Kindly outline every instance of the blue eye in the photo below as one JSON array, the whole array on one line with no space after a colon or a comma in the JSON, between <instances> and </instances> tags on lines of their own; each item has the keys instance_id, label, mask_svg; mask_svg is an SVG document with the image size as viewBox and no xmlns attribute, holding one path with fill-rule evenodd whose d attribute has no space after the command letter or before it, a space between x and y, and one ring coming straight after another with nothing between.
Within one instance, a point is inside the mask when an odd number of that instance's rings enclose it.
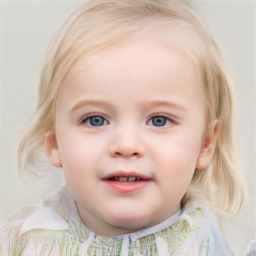
<instances>
[{"instance_id":1,"label":"blue eye","mask_svg":"<svg viewBox=\"0 0 256 256\"><path fill-rule=\"evenodd\" d=\"M94 127L98 127L103 126L108 124L107 120L104 118L100 116L89 116L91 117L87 117L83 122L87 124L86 125Z\"/></svg>"},{"instance_id":2,"label":"blue eye","mask_svg":"<svg viewBox=\"0 0 256 256\"><path fill-rule=\"evenodd\" d=\"M167 125L170 124L171 120L170 121L167 117L161 116L154 116L156 117L152 117L149 121L148 124L154 126L158 127L162 127Z\"/></svg>"}]
</instances>

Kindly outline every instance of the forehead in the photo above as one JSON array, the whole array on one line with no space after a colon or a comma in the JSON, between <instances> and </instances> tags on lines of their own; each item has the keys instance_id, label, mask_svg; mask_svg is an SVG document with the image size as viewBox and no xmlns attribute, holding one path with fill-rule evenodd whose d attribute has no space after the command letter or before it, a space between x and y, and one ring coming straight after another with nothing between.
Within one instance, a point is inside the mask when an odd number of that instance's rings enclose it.
<instances>
[{"instance_id":1,"label":"forehead","mask_svg":"<svg viewBox=\"0 0 256 256\"><path fill-rule=\"evenodd\" d=\"M98 67L101 73L108 72L108 68L115 68L115 70L120 72L122 67L127 63L126 72L132 72L132 67L127 66L133 62L148 68L148 75L154 75L149 73L151 69L160 69L167 65L171 65L175 66L182 65L190 66L192 71L199 77L200 73L198 66L187 49L181 46L181 39L177 37L173 38L169 38L162 33L158 33L155 31L136 33L129 37L116 43L107 46L98 51L94 51L83 54L78 59L71 67L66 77L66 80L73 78L80 73L85 73L92 70L94 68ZM135 73L138 74L144 70L139 68Z\"/></svg>"},{"instance_id":2,"label":"forehead","mask_svg":"<svg viewBox=\"0 0 256 256\"><path fill-rule=\"evenodd\" d=\"M63 90L66 91L66 97L70 97L73 95L72 91L76 90L77 95L81 95L93 93L98 93L107 94L110 89L113 95L118 94L125 98L144 96L146 91L148 97L154 97L158 92L164 95L169 93L171 88L173 93L178 92L185 95L192 92L198 97L201 85L200 75L194 62L185 52L174 44L167 43L166 41L146 36L137 36L108 48L103 51L93 55L84 55L74 64L68 73L63 85Z\"/></svg>"}]
</instances>

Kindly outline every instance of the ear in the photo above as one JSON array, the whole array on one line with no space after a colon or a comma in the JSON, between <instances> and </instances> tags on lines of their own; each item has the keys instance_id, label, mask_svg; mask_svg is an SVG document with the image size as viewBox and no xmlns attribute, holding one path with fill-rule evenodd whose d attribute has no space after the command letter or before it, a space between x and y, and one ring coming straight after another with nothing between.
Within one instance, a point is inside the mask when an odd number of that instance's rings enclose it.
<instances>
[{"instance_id":1,"label":"ear","mask_svg":"<svg viewBox=\"0 0 256 256\"><path fill-rule=\"evenodd\" d=\"M57 142L56 138L56 134L51 130L45 134L45 152L48 158L52 165L56 167L60 167L62 166L62 162L61 159Z\"/></svg>"},{"instance_id":2,"label":"ear","mask_svg":"<svg viewBox=\"0 0 256 256\"><path fill-rule=\"evenodd\" d=\"M197 160L196 167L199 171L200 170L207 168L211 161L213 156L217 139L219 133L219 129L220 125L219 121L214 121L213 123L205 134L203 141L201 150Z\"/></svg>"}]
</instances>

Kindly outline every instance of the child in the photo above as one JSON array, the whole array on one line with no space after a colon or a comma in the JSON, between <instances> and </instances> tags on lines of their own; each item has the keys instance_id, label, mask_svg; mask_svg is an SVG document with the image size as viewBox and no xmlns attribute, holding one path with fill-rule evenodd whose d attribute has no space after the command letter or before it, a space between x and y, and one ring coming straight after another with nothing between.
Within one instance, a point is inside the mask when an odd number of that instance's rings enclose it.
<instances>
[{"instance_id":1,"label":"child","mask_svg":"<svg viewBox=\"0 0 256 256\"><path fill-rule=\"evenodd\" d=\"M238 212L243 202L244 186L236 166L232 141L232 99L231 84L224 67L218 47L201 20L183 1L163 0L92 0L87 2L74 13L56 35L49 48L41 78L38 107L22 138L19 148L19 166L21 171L28 170L38 161L43 146L51 165L63 168L66 185L59 193L45 200L42 206L22 210L2 225L0 232L0 255L105 255L164 256L233 255L220 230L218 220Z\"/></svg>"}]
</instances>

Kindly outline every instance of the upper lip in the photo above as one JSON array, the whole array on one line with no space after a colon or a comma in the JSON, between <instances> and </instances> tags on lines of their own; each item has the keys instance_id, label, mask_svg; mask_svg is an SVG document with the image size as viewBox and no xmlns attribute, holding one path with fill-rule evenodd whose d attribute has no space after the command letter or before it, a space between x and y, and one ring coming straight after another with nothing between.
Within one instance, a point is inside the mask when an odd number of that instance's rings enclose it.
<instances>
[{"instance_id":1,"label":"upper lip","mask_svg":"<svg viewBox=\"0 0 256 256\"><path fill-rule=\"evenodd\" d=\"M134 177L138 178L142 180L149 180L153 179L149 177L143 174L142 174L135 172L118 171L111 173L108 175L103 177L103 180L108 180L112 179L116 177Z\"/></svg>"}]
</instances>

